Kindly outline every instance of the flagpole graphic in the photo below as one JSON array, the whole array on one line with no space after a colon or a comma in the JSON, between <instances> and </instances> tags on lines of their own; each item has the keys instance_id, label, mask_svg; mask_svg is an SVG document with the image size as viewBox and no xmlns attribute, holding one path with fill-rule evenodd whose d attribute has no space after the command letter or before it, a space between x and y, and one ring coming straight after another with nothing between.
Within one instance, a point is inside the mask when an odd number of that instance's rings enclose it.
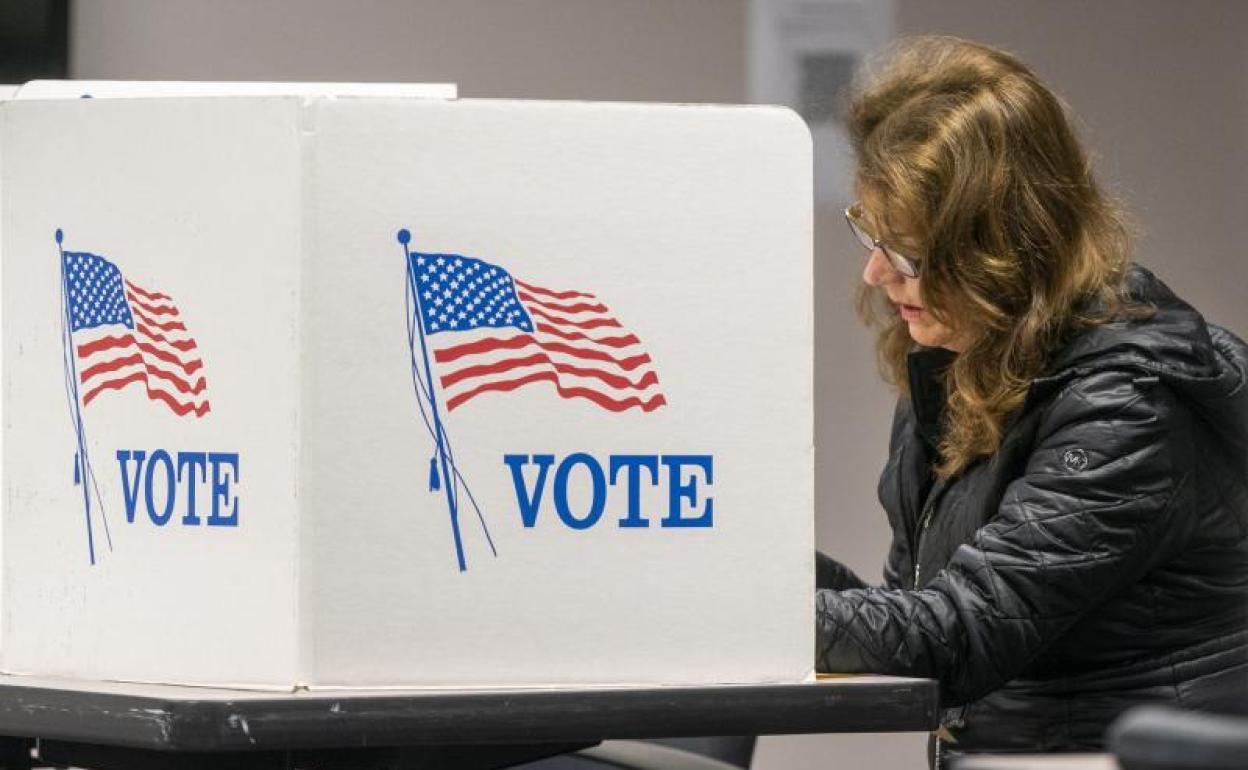
<instances>
[{"instance_id":1,"label":"flagpole graphic","mask_svg":"<svg viewBox=\"0 0 1248 770\"><path fill-rule=\"evenodd\" d=\"M78 387L78 377L72 337L73 324L70 313L69 282L63 245L63 231L58 228L55 233L55 239L58 246L61 276L61 297L63 328L62 342L68 389L71 400L71 414L74 424L77 446L74 462L74 484L82 486L84 511L87 534L89 560L91 565L96 564L94 537L91 513L91 490L94 485L93 470L88 457L85 430L82 418ZM107 519L101 500L100 513L107 532ZM108 539L110 551L112 546L110 533Z\"/></svg>"},{"instance_id":2,"label":"flagpole graphic","mask_svg":"<svg viewBox=\"0 0 1248 770\"><path fill-rule=\"evenodd\" d=\"M419 340L426 385L425 395L431 409L437 460L441 463L441 481L445 491L459 570L467 570L458 518L458 505L455 480L447 455L447 441L439 412L429 360L423 320L420 314L415 275L411 265L410 242L410 231L403 229L398 232L397 239L404 249L407 278L407 288L414 300L415 314L409 314L409 345L415 367L415 359L411 326L415 326ZM438 486L438 468L430 466L430 491L436 491ZM412 375L418 379L419 373L414 370Z\"/></svg>"}]
</instances>

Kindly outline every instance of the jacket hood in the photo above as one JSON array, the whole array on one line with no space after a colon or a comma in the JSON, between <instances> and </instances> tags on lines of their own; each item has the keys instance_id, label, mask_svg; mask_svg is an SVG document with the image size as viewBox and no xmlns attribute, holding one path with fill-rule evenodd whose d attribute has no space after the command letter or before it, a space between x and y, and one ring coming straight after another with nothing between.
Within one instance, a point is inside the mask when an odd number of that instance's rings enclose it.
<instances>
[{"instance_id":1,"label":"jacket hood","mask_svg":"<svg viewBox=\"0 0 1248 770\"><path fill-rule=\"evenodd\" d=\"M1057 354L1049 368L1050 373L1034 381L1032 396L1044 393L1073 377L1110 369L1140 371L1142 377L1156 377L1212 419L1229 421L1228 428L1236 426L1243 442L1244 426L1248 424L1248 345L1229 331L1208 323L1195 309L1178 297L1149 270L1133 264L1126 277L1131 299L1155 309L1150 317L1132 320L1116 320L1094 326L1082 332Z\"/></svg>"}]
</instances>

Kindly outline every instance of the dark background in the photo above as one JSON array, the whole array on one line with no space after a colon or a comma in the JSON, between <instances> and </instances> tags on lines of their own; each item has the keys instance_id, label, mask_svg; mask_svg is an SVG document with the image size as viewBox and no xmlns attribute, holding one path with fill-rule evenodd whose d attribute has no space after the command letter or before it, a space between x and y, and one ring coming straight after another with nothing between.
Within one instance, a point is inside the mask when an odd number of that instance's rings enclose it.
<instances>
[{"instance_id":1,"label":"dark background","mask_svg":"<svg viewBox=\"0 0 1248 770\"><path fill-rule=\"evenodd\" d=\"M68 0L3 0L0 4L0 83L17 85L32 79L67 77L68 72Z\"/></svg>"}]
</instances>

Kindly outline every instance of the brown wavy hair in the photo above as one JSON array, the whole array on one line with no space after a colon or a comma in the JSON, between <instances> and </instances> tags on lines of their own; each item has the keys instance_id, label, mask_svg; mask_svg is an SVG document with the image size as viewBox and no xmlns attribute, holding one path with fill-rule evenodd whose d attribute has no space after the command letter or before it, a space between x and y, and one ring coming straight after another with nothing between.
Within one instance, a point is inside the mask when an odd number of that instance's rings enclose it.
<instances>
[{"instance_id":1,"label":"brown wavy hair","mask_svg":"<svg viewBox=\"0 0 1248 770\"><path fill-rule=\"evenodd\" d=\"M996 452L1010 416L1022 406L1032 380L1043 374L1052 356L1073 332L1132 310L1124 284L1130 249L1128 231L1118 207L1100 190L1064 106L1023 63L1003 51L952 37L922 37L903 42L879 73L858 88L849 110L849 128L857 162L855 189L880 232L876 237L920 258L920 295L932 317L954 330L961 349L945 372L945 424L936 473L943 478L957 474L976 458ZM883 375L904 394L907 390L907 355L916 349L903 320L880 290L863 286L858 304L865 321L881 328L876 347Z\"/></svg>"}]
</instances>

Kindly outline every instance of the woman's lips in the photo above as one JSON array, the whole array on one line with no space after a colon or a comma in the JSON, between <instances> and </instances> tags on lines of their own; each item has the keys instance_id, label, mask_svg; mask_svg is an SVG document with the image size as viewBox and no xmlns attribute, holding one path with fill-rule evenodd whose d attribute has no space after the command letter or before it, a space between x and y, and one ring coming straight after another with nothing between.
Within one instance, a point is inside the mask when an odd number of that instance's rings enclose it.
<instances>
[{"instance_id":1,"label":"woman's lips","mask_svg":"<svg viewBox=\"0 0 1248 770\"><path fill-rule=\"evenodd\" d=\"M903 320L910 321L917 320L924 312L922 307L901 303L897 303L898 310Z\"/></svg>"}]
</instances>

